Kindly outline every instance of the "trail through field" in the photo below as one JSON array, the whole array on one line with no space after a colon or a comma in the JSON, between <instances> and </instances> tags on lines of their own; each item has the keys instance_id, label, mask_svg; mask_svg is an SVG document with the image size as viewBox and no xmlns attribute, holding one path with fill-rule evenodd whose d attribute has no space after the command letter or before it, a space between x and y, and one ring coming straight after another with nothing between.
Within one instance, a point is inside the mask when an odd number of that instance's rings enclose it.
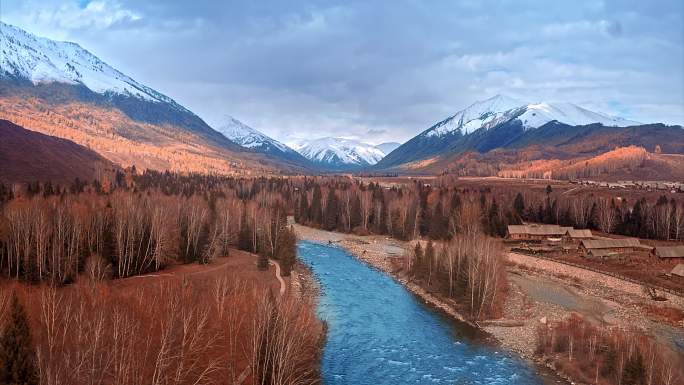
<instances>
[{"instance_id":1,"label":"trail through field","mask_svg":"<svg viewBox=\"0 0 684 385\"><path fill-rule=\"evenodd\" d=\"M137 287L155 284L169 280L179 280L190 279L194 280L201 277L201 281L205 282L213 278L217 278L229 272L244 279L254 279L263 280L266 273L275 278L268 283L274 291L278 291L281 296L285 294L287 286L286 280L282 277L280 265L276 261L270 260L272 267L268 272L259 271L256 266L257 256L243 251L231 250L230 256L217 258L208 264L201 264L195 263L169 266L162 271L119 279L111 281L111 286L122 289L132 289Z\"/></svg>"}]
</instances>

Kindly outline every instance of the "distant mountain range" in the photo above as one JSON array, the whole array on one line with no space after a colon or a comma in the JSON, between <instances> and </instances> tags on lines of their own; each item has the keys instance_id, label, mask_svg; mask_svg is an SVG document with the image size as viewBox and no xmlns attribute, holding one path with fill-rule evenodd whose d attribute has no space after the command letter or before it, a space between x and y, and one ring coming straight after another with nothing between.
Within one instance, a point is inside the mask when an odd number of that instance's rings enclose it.
<instances>
[{"instance_id":1,"label":"distant mountain range","mask_svg":"<svg viewBox=\"0 0 684 385\"><path fill-rule=\"evenodd\" d=\"M383 143L377 146L350 139L329 137L316 139L293 141L290 147L274 139L230 116L226 116L220 124L214 125L216 130L232 141L246 148L257 150L264 153L276 155L281 158L286 158L303 164L307 163L312 170L321 171L353 171L376 164L381 159L388 153L397 148L401 144L392 142Z\"/></svg>"},{"instance_id":2,"label":"distant mountain range","mask_svg":"<svg viewBox=\"0 0 684 385\"><path fill-rule=\"evenodd\" d=\"M660 124L644 124L592 111L570 103L527 103L499 95L489 99L478 102L437 123L397 148L376 164L373 169L412 173L436 173L451 172L464 175L473 174L496 175L507 163L551 159L566 160L593 157L621 146L639 146L651 151L657 150L665 153L684 154L684 130L679 126L667 126Z\"/></svg>"},{"instance_id":3,"label":"distant mountain range","mask_svg":"<svg viewBox=\"0 0 684 385\"><path fill-rule=\"evenodd\" d=\"M124 167L135 164L139 170L146 168L184 172L207 172L228 175L248 175L287 172L304 172L308 169L302 157L281 157L277 153L245 148L235 143L210 127L199 117L167 96L126 76L75 43L55 41L39 37L0 21L0 119L6 119L31 130L71 140L93 150L113 162Z\"/></svg>"},{"instance_id":4,"label":"distant mountain range","mask_svg":"<svg viewBox=\"0 0 684 385\"><path fill-rule=\"evenodd\" d=\"M258 175L303 174L321 171L361 171L427 174L454 173L460 175L596 175L598 168L609 174L620 167L620 175L649 175L651 169L660 168L657 174L661 177L673 176L680 163L679 154L684 154L684 130L679 126L640 123L592 111L570 103L530 103L499 95L473 104L426 129L404 144L384 143L377 146L346 138L305 139L291 143L289 147L229 116L213 128L198 116L172 99L118 71L75 43L55 41L40 37L0 21L0 118L32 131L68 140L81 146L120 167L136 165L137 169L149 169L245 176ZM61 143L41 140L35 143L53 143L62 149ZM594 166L591 172L584 170L582 164ZM617 167L615 158L623 159Z\"/></svg>"},{"instance_id":5,"label":"distant mountain range","mask_svg":"<svg viewBox=\"0 0 684 385\"><path fill-rule=\"evenodd\" d=\"M310 162L298 152L284 144L270 137L230 116L225 116L220 124L215 125L215 129L227 138L241 146L250 149L263 153L273 155L280 158L287 159L305 166Z\"/></svg>"},{"instance_id":6,"label":"distant mountain range","mask_svg":"<svg viewBox=\"0 0 684 385\"><path fill-rule=\"evenodd\" d=\"M386 156L387 152L399 146L399 143L384 143L377 146L361 142L357 140L342 138L325 137L323 138L308 140L299 140L291 143L292 148L311 161L317 168L325 170L342 171L350 171L359 170L374 165L384 157Z\"/></svg>"}]
</instances>

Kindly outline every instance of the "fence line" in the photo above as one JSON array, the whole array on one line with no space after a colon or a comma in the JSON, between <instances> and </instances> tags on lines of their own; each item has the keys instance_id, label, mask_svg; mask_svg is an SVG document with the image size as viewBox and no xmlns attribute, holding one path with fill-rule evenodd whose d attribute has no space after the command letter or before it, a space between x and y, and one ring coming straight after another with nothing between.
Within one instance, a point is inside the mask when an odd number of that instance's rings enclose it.
<instances>
[{"instance_id":1,"label":"fence line","mask_svg":"<svg viewBox=\"0 0 684 385\"><path fill-rule=\"evenodd\" d=\"M524 249L512 248L510 252L513 252L532 257L546 260L590 271L609 276L636 284L654 290L660 290L684 298L684 292L668 288L658 285L650 284L619 274L602 270L588 266L582 265L576 263L565 261L555 258L534 253Z\"/></svg>"}]
</instances>

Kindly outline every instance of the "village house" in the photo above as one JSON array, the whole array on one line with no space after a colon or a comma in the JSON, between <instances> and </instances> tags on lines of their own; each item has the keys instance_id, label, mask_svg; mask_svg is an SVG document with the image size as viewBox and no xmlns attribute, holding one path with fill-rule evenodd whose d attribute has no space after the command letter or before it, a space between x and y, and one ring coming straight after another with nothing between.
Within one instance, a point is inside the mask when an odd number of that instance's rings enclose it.
<instances>
[{"instance_id":1,"label":"village house","mask_svg":"<svg viewBox=\"0 0 684 385\"><path fill-rule=\"evenodd\" d=\"M604 258L609 256L631 251L644 250L644 246L641 245L638 239L633 238L613 239L603 238L605 239L592 239L582 240L580 244L580 250L587 258L598 257Z\"/></svg>"},{"instance_id":2,"label":"village house","mask_svg":"<svg viewBox=\"0 0 684 385\"><path fill-rule=\"evenodd\" d=\"M555 225L549 225L529 224L527 225L508 225L508 231L507 238L513 240L545 240L551 238L561 239L572 227L566 227Z\"/></svg>"},{"instance_id":3,"label":"village house","mask_svg":"<svg viewBox=\"0 0 684 385\"><path fill-rule=\"evenodd\" d=\"M679 245L677 246L658 246L653 249L652 254L662 260L665 260L673 262L684 262L684 245Z\"/></svg>"},{"instance_id":4,"label":"village house","mask_svg":"<svg viewBox=\"0 0 684 385\"><path fill-rule=\"evenodd\" d=\"M592 239L593 237L591 230L587 229L577 229L571 228L563 235L563 240L567 242L579 242L586 239Z\"/></svg>"}]
</instances>

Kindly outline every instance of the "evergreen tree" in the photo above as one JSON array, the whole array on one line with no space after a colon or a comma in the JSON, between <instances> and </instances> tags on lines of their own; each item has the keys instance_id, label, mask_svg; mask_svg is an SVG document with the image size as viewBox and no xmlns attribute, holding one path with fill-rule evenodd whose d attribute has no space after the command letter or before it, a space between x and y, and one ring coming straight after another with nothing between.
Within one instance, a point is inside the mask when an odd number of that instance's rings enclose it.
<instances>
[{"instance_id":1,"label":"evergreen tree","mask_svg":"<svg viewBox=\"0 0 684 385\"><path fill-rule=\"evenodd\" d=\"M450 209L450 215L452 216L456 215L460 212L462 205L462 201L458 191L454 191L452 197L451 196Z\"/></svg>"},{"instance_id":2,"label":"evergreen tree","mask_svg":"<svg viewBox=\"0 0 684 385\"><path fill-rule=\"evenodd\" d=\"M36 358L33 350L28 322L24 309L15 293L14 293L12 300L9 318L5 327L0 337L0 383L11 385L29 385L38 384L38 379L36 367Z\"/></svg>"},{"instance_id":3,"label":"evergreen tree","mask_svg":"<svg viewBox=\"0 0 684 385\"><path fill-rule=\"evenodd\" d=\"M423 255L423 251L420 242L416 242L414 249L413 256L412 272L414 276L419 276L421 273L424 267Z\"/></svg>"},{"instance_id":4,"label":"evergreen tree","mask_svg":"<svg viewBox=\"0 0 684 385\"><path fill-rule=\"evenodd\" d=\"M327 194L324 221L324 229L331 231L336 229L339 215L338 208L338 204L337 197L334 190L330 189Z\"/></svg>"},{"instance_id":5,"label":"evergreen tree","mask_svg":"<svg viewBox=\"0 0 684 385\"><path fill-rule=\"evenodd\" d=\"M421 236L425 236L430 233L431 219L432 214L428 206L428 191L424 190L419 192L420 194L420 220L419 227Z\"/></svg>"},{"instance_id":6,"label":"evergreen tree","mask_svg":"<svg viewBox=\"0 0 684 385\"><path fill-rule=\"evenodd\" d=\"M295 211L295 222L304 224L309 221L309 209L308 200L306 192L303 192L300 196L298 210Z\"/></svg>"},{"instance_id":7,"label":"evergreen tree","mask_svg":"<svg viewBox=\"0 0 684 385\"><path fill-rule=\"evenodd\" d=\"M246 209L243 213L240 227L238 237L238 248L244 251L253 252L252 232L247 220Z\"/></svg>"},{"instance_id":8,"label":"evergreen tree","mask_svg":"<svg viewBox=\"0 0 684 385\"><path fill-rule=\"evenodd\" d=\"M430 226L430 238L437 240L446 239L448 235L448 217L445 216L443 212L443 208L441 200L437 202L431 218L432 222Z\"/></svg>"},{"instance_id":9,"label":"evergreen tree","mask_svg":"<svg viewBox=\"0 0 684 385\"><path fill-rule=\"evenodd\" d=\"M279 260L281 267L283 276L289 276L296 261L296 236L293 228L285 228L279 239L279 244L277 248L278 252L277 259Z\"/></svg>"},{"instance_id":10,"label":"evergreen tree","mask_svg":"<svg viewBox=\"0 0 684 385\"><path fill-rule=\"evenodd\" d=\"M601 375L604 377L608 377L614 373L616 368L617 359L617 355L615 350L613 346L608 346L606 356L603 364L601 368Z\"/></svg>"},{"instance_id":11,"label":"evergreen tree","mask_svg":"<svg viewBox=\"0 0 684 385\"><path fill-rule=\"evenodd\" d=\"M361 203L359 195L357 194L352 201L351 205L350 228L353 229L359 226L363 223L362 222Z\"/></svg>"},{"instance_id":12,"label":"evergreen tree","mask_svg":"<svg viewBox=\"0 0 684 385\"><path fill-rule=\"evenodd\" d=\"M523 217L525 212L525 206L524 199L521 193L519 191L516 196L514 200L513 206L515 215L516 215L521 221Z\"/></svg>"},{"instance_id":13,"label":"evergreen tree","mask_svg":"<svg viewBox=\"0 0 684 385\"><path fill-rule=\"evenodd\" d=\"M623 370L622 384L627 385L640 385L645 384L646 371L641 354L637 351L630 358L626 363Z\"/></svg>"},{"instance_id":14,"label":"evergreen tree","mask_svg":"<svg viewBox=\"0 0 684 385\"><path fill-rule=\"evenodd\" d=\"M488 227L485 227L490 235L497 236L505 236L505 226L501 220L499 213L499 209L495 199L493 199L488 213L487 222Z\"/></svg>"},{"instance_id":15,"label":"evergreen tree","mask_svg":"<svg viewBox=\"0 0 684 385\"><path fill-rule=\"evenodd\" d=\"M322 193L319 185L317 183L314 187L311 204L309 207L309 213L308 217L314 224L318 225L322 225Z\"/></svg>"},{"instance_id":16,"label":"evergreen tree","mask_svg":"<svg viewBox=\"0 0 684 385\"><path fill-rule=\"evenodd\" d=\"M257 264L258 269L264 271L268 270L269 266L269 262L268 257L264 254L266 253L259 253L258 257Z\"/></svg>"}]
</instances>

